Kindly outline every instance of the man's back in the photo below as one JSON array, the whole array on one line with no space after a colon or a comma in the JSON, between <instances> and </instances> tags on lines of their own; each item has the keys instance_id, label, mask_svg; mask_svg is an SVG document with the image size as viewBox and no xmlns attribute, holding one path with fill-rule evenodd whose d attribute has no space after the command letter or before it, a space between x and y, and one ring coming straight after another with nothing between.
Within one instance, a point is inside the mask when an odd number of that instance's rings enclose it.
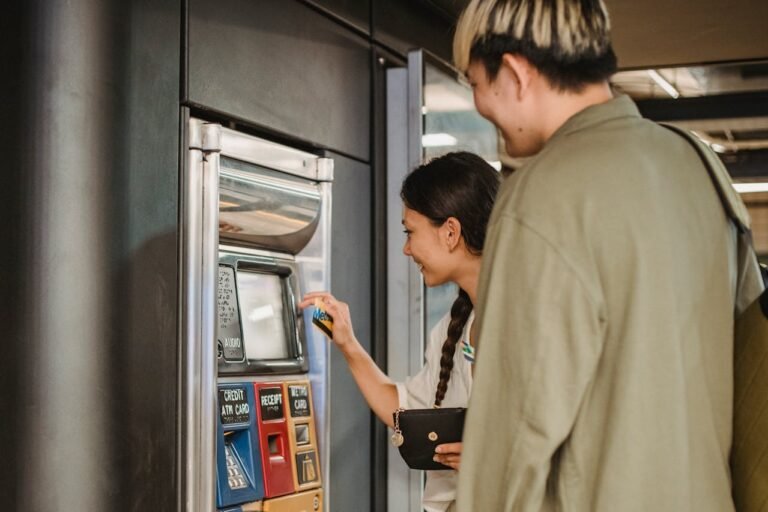
<instances>
[{"instance_id":1,"label":"man's back","mask_svg":"<svg viewBox=\"0 0 768 512\"><path fill-rule=\"evenodd\" d=\"M465 439L471 454L502 453L503 457L487 456L473 475L463 475L459 505L473 504L471 510L585 510L732 511L728 462L731 434L732 380L732 345L735 236L706 171L690 144L669 130L639 118L629 99L621 98L578 113L551 138L537 157L503 186L489 230L479 301L480 353ZM474 493L482 481L509 485L508 493ZM487 436L490 411L496 411L495 436Z\"/></svg>"}]
</instances>

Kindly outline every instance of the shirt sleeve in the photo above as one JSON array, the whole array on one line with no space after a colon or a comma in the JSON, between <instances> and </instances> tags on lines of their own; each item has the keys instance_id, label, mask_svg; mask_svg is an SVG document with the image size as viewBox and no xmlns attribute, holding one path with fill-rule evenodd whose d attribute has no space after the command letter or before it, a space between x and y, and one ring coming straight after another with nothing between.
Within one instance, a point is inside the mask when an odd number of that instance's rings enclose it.
<instances>
[{"instance_id":1,"label":"shirt sleeve","mask_svg":"<svg viewBox=\"0 0 768 512\"><path fill-rule=\"evenodd\" d=\"M551 458L567 437L574 423L579 407L593 377L602 348L604 323L594 291L590 293L583 275L554 244L533 228L514 216L502 216L494 223L485 252L478 311L479 331L474 382L465 427L458 493L458 511L499 511L542 510Z\"/></svg>"},{"instance_id":2,"label":"shirt sleeve","mask_svg":"<svg viewBox=\"0 0 768 512\"><path fill-rule=\"evenodd\" d=\"M429 408L433 406L439 376L440 360L442 347L446 334L450 315L445 315L431 331L425 354L425 363L417 374L409 377L403 382L396 383L398 395L399 407L406 409Z\"/></svg>"}]
</instances>

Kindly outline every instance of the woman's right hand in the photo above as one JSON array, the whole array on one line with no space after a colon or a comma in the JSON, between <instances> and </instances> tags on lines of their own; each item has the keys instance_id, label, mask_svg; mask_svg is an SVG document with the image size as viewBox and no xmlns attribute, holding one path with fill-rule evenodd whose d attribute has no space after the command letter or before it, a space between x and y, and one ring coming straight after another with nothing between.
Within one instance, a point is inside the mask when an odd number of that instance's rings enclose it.
<instances>
[{"instance_id":1,"label":"woman's right hand","mask_svg":"<svg viewBox=\"0 0 768 512\"><path fill-rule=\"evenodd\" d=\"M313 306L316 300L321 300L326 312L333 318L332 340L342 351L358 343L354 334L348 304L338 300L328 292L310 292L305 295L299 305L302 310L309 306Z\"/></svg>"}]
</instances>

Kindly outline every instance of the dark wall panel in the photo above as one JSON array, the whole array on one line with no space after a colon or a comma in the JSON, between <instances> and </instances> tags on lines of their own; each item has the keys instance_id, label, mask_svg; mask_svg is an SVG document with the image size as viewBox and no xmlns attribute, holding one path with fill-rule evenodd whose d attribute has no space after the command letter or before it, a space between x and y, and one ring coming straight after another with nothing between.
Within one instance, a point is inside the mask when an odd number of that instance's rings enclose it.
<instances>
[{"instance_id":1,"label":"dark wall panel","mask_svg":"<svg viewBox=\"0 0 768 512\"><path fill-rule=\"evenodd\" d=\"M125 116L119 120L119 132L126 147L121 175L112 197L123 197L119 218L115 218L114 237L120 237L119 270L111 296L114 309L110 338L114 344L110 373L116 396L111 413L115 425L113 442L116 446L116 474L120 476L120 493L125 499L112 498L110 508L135 512L147 510L174 510L177 506L177 427L178 366L177 325L179 305L178 288L179 184L181 49L181 3L177 0L136 0L126 3L130 8L125 84Z\"/></svg>"},{"instance_id":2,"label":"dark wall panel","mask_svg":"<svg viewBox=\"0 0 768 512\"><path fill-rule=\"evenodd\" d=\"M370 352L373 329L371 283L372 211L371 205L372 181L370 166L336 155L331 155L335 161L333 190L331 284L334 295L349 305L356 334L363 347ZM331 347L331 388L330 493L330 511L371 511L371 414L348 369L345 359L335 347Z\"/></svg>"},{"instance_id":3,"label":"dark wall panel","mask_svg":"<svg viewBox=\"0 0 768 512\"><path fill-rule=\"evenodd\" d=\"M22 403L20 361L23 351L20 319L26 314L22 304L22 284L24 280L21 270L25 262L23 242L24 238L21 216L23 206L24 160L22 148L25 143L20 129L26 121L23 105L24 92L29 85L24 78L31 64L27 51L30 45L24 36L31 25L31 9L21 0L6 3L0 22L0 62L4 63L4 79L0 81L0 117L5 127L0 142L0 152L4 157L3 167L0 173L0 218L5 219L0 225L0 321L0 412L0 450L4 461L0 466L0 510L19 510L18 472L22 465L18 435L24 430L19 422Z\"/></svg>"},{"instance_id":4,"label":"dark wall panel","mask_svg":"<svg viewBox=\"0 0 768 512\"><path fill-rule=\"evenodd\" d=\"M213 2L206 0L189 0L189 102L209 108L367 161L370 157L370 46L366 41L297 0L224 0Z\"/></svg>"},{"instance_id":5,"label":"dark wall panel","mask_svg":"<svg viewBox=\"0 0 768 512\"><path fill-rule=\"evenodd\" d=\"M373 35L374 39L405 55L409 49L423 48L447 62L452 62L452 41L455 25L455 21L448 16L444 11L435 7L424 1L404 0L373 0Z\"/></svg>"},{"instance_id":6,"label":"dark wall panel","mask_svg":"<svg viewBox=\"0 0 768 512\"><path fill-rule=\"evenodd\" d=\"M352 24L364 32L370 35L371 0L303 0L308 3L313 4Z\"/></svg>"},{"instance_id":7,"label":"dark wall panel","mask_svg":"<svg viewBox=\"0 0 768 512\"><path fill-rule=\"evenodd\" d=\"M10 496L11 504L0 503L1 510L176 510L176 421L176 248L178 176L180 2L173 0L82 0L74 3L29 0L11 28L3 25L2 38L18 42L20 64L14 64L10 91L3 89L4 102L16 105L4 119L16 145L3 154L14 178L2 193L17 194L13 201L2 201L4 218L16 224L13 254L24 255L11 261L16 289L11 338L3 338L2 344L14 346L10 358L0 357L3 393L16 406L10 414L4 407L0 416L14 420L0 448L13 490L5 494L5 472L0 501ZM13 449L6 450L7 439L13 439Z\"/></svg>"}]
</instances>

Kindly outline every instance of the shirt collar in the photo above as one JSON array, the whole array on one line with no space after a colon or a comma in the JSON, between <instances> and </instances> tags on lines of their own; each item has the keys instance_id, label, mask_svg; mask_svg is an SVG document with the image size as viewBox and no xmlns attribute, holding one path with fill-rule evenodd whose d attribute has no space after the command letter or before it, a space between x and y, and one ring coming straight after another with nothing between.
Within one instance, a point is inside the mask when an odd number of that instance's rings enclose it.
<instances>
[{"instance_id":1,"label":"shirt collar","mask_svg":"<svg viewBox=\"0 0 768 512\"><path fill-rule=\"evenodd\" d=\"M582 110L571 117L550 137L545 146L562 137L610 120L626 117L631 117L640 118L641 114L634 103L628 95L620 95L606 102L590 106Z\"/></svg>"}]
</instances>

